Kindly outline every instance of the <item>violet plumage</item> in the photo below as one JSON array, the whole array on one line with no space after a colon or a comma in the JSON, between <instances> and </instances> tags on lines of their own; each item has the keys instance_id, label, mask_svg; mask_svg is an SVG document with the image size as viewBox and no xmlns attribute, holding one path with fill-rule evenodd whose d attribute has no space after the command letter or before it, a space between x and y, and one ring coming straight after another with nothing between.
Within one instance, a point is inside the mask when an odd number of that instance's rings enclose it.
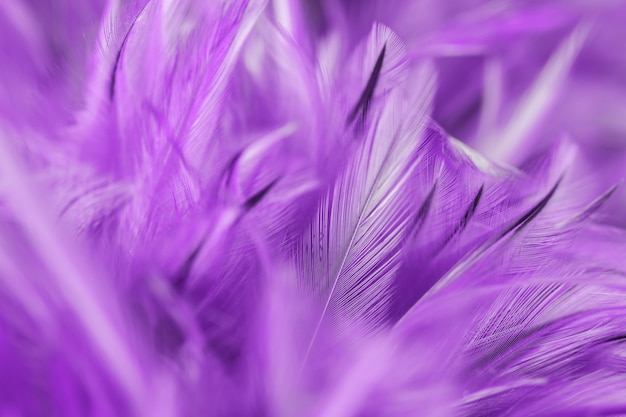
<instances>
[{"instance_id":1,"label":"violet plumage","mask_svg":"<svg viewBox=\"0 0 626 417\"><path fill-rule=\"evenodd\" d=\"M626 236L620 183L626 146L621 112L625 56L611 44L623 31L624 2L507 1L349 0L90 0L79 5L63 0L17 0L0 4L0 293L0 416L543 416L626 415Z\"/></svg>"}]
</instances>

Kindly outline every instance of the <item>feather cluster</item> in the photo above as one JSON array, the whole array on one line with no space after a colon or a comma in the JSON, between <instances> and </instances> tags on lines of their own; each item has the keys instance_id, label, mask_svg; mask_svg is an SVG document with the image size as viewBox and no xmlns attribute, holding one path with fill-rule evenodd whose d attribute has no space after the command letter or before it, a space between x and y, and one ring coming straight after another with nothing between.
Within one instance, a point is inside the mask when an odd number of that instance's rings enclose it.
<instances>
[{"instance_id":1,"label":"feather cluster","mask_svg":"<svg viewBox=\"0 0 626 417\"><path fill-rule=\"evenodd\" d=\"M626 416L626 203L618 182L626 171L626 56L620 48L626 5L623 1L327 0L12 0L0 5L0 417L55 416L220 416L332 417L417 416Z\"/></svg>"}]
</instances>

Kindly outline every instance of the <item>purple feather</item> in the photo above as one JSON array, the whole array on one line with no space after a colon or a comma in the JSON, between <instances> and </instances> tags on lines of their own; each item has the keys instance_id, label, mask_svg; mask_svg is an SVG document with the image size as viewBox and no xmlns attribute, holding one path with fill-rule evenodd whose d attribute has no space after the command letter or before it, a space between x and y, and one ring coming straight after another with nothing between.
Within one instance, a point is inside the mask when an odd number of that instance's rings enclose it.
<instances>
[{"instance_id":1,"label":"purple feather","mask_svg":"<svg viewBox=\"0 0 626 417\"><path fill-rule=\"evenodd\" d=\"M76 4L63 0L13 0L0 7L0 416L322 416L626 416L626 240L622 178L625 174L624 75L626 57L615 45L623 35L624 2L419 0L214 0L91 0Z\"/></svg>"}]
</instances>

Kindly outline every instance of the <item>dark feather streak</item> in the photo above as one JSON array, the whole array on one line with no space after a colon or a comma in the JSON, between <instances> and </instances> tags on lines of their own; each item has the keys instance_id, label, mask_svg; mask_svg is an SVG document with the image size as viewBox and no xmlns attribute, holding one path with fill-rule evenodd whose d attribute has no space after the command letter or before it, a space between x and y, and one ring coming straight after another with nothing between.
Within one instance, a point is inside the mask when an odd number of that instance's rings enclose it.
<instances>
[{"instance_id":1,"label":"dark feather streak","mask_svg":"<svg viewBox=\"0 0 626 417\"><path fill-rule=\"evenodd\" d=\"M361 121L364 122L366 118L374 92L380 76L386 51L386 43L382 49L378 57L374 67L365 87L360 97L355 106L348 116L346 125L349 125L353 123L359 114L361 115Z\"/></svg>"},{"instance_id":2,"label":"dark feather streak","mask_svg":"<svg viewBox=\"0 0 626 417\"><path fill-rule=\"evenodd\" d=\"M242 152L237 152L231 159L224 169L225 182L226 185L230 185L230 183L232 179L234 169L236 164L241 156Z\"/></svg>"},{"instance_id":3,"label":"dark feather streak","mask_svg":"<svg viewBox=\"0 0 626 417\"><path fill-rule=\"evenodd\" d=\"M410 230L413 230L412 234L414 238L419 232L424 223L425 220L429 213L433 201L434 195L438 184L437 180L433 185L429 193L426 198L421 205L415 217L411 226Z\"/></svg>"},{"instance_id":4,"label":"dark feather streak","mask_svg":"<svg viewBox=\"0 0 626 417\"><path fill-rule=\"evenodd\" d=\"M110 79L109 88L109 98L111 102L114 97L117 71L121 57L122 51L124 47L127 38L130 30L126 35L122 44L120 48L117 53L114 65Z\"/></svg>"},{"instance_id":5,"label":"dark feather streak","mask_svg":"<svg viewBox=\"0 0 626 417\"><path fill-rule=\"evenodd\" d=\"M118 68L121 60L122 54L130 34L139 18L141 16L151 0L148 0L144 5L137 15L133 20L128 30L125 35L121 45L116 55L116 57L110 78L109 87L109 98L111 102L114 97L115 93L115 89L117 73Z\"/></svg>"},{"instance_id":6,"label":"dark feather streak","mask_svg":"<svg viewBox=\"0 0 626 417\"><path fill-rule=\"evenodd\" d=\"M260 202L267 194L276 184L278 182L278 178L274 180L261 190L248 199L244 204L246 210L250 210L260 203Z\"/></svg>"},{"instance_id":7,"label":"dark feather streak","mask_svg":"<svg viewBox=\"0 0 626 417\"><path fill-rule=\"evenodd\" d=\"M463 217L450 235L445 239L441 245L433 254L434 257L439 254L448 244L453 237L464 230L471 219L473 217L482 197L484 189L484 185L482 185L478 191L472 202L468 207Z\"/></svg>"},{"instance_id":8,"label":"dark feather streak","mask_svg":"<svg viewBox=\"0 0 626 417\"><path fill-rule=\"evenodd\" d=\"M575 218L575 222L581 222L583 221L597 212L602 209L602 208L608 201L612 196L617 189L620 184L616 184L610 189L598 198L587 208L580 214Z\"/></svg>"},{"instance_id":9,"label":"dark feather streak","mask_svg":"<svg viewBox=\"0 0 626 417\"><path fill-rule=\"evenodd\" d=\"M189 255L174 277L172 283L173 286L177 291L181 291L184 287L189 277L190 272L193 265L200 251L203 246L204 242L201 242Z\"/></svg>"},{"instance_id":10,"label":"dark feather streak","mask_svg":"<svg viewBox=\"0 0 626 417\"><path fill-rule=\"evenodd\" d=\"M457 229L456 233L463 230L474 215L482 196L484 189L484 185L481 185L474 199L471 204L467 209Z\"/></svg>"},{"instance_id":11,"label":"dark feather streak","mask_svg":"<svg viewBox=\"0 0 626 417\"><path fill-rule=\"evenodd\" d=\"M603 340L603 342L608 343L615 342L619 342L626 341L626 334L621 334L623 335L619 335L608 338Z\"/></svg>"},{"instance_id":12,"label":"dark feather streak","mask_svg":"<svg viewBox=\"0 0 626 417\"><path fill-rule=\"evenodd\" d=\"M513 231L516 233L520 231L536 218L543 210L547 205L553 196L557 189L562 179L560 178L546 196L512 225L503 232L500 237L504 237L509 233Z\"/></svg>"}]
</instances>

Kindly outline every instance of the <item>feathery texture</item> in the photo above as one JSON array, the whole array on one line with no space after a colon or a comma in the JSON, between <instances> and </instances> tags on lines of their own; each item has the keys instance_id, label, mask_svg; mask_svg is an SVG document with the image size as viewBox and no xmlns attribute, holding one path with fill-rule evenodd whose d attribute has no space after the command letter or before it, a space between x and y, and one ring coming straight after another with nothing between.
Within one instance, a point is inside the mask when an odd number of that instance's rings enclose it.
<instances>
[{"instance_id":1,"label":"feathery texture","mask_svg":"<svg viewBox=\"0 0 626 417\"><path fill-rule=\"evenodd\" d=\"M0 5L0 416L368 416L626 416L626 237L622 186L626 147L624 117L626 57L619 49L626 7L623 1L318 0L85 0L13 0Z\"/></svg>"}]
</instances>

